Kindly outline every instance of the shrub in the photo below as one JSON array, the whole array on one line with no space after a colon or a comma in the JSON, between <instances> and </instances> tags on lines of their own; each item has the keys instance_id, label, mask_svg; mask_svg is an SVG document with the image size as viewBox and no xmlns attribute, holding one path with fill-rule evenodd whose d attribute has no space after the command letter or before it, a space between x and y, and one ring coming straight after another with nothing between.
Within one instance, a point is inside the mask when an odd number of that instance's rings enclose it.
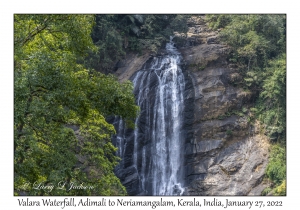
<instances>
[{"instance_id":1,"label":"shrub","mask_svg":"<svg viewBox=\"0 0 300 210\"><path fill-rule=\"evenodd\" d=\"M266 174L276 185L280 185L286 178L286 152L285 147L281 147L280 145L276 144L272 146L270 156L268 165L266 170Z\"/></svg>"},{"instance_id":2,"label":"shrub","mask_svg":"<svg viewBox=\"0 0 300 210\"><path fill-rule=\"evenodd\" d=\"M226 134L229 136L233 135L232 134L232 129L231 131L230 129L226 131Z\"/></svg>"}]
</instances>

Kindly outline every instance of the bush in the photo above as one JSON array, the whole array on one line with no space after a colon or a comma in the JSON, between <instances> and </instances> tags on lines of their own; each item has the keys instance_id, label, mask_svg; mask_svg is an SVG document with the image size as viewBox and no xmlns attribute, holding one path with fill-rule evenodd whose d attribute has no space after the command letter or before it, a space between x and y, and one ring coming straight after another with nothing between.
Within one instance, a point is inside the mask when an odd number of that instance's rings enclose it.
<instances>
[{"instance_id":1,"label":"bush","mask_svg":"<svg viewBox=\"0 0 300 210\"><path fill-rule=\"evenodd\" d=\"M278 195L285 196L286 194L286 181L285 179L282 183L282 184L275 188L274 193L274 195Z\"/></svg>"},{"instance_id":2,"label":"bush","mask_svg":"<svg viewBox=\"0 0 300 210\"><path fill-rule=\"evenodd\" d=\"M286 152L285 147L281 147L281 146L277 144L272 146L270 155L269 162L267 167L266 172L267 177L273 181L277 186L282 184L285 179L286 179Z\"/></svg>"},{"instance_id":3,"label":"bush","mask_svg":"<svg viewBox=\"0 0 300 210\"><path fill-rule=\"evenodd\" d=\"M226 131L226 135L231 136L232 134L232 129L231 131L230 129Z\"/></svg>"},{"instance_id":4,"label":"bush","mask_svg":"<svg viewBox=\"0 0 300 210\"><path fill-rule=\"evenodd\" d=\"M265 196L270 192L273 190L269 187L268 187L266 188L262 191L261 195Z\"/></svg>"}]
</instances>

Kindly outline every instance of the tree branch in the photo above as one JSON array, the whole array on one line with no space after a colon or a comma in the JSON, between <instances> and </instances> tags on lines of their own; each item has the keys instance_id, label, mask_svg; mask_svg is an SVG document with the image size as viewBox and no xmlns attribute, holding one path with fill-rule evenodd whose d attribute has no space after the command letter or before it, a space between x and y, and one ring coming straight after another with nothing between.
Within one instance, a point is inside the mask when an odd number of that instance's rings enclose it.
<instances>
[{"instance_id":1,"label":"tree branch","mask_svg":"<svg viewBox=\"0 0 300 210\"><path fill-rule=\"evenodd\" d=\"M46 18L41 25L38 26L30 32L28 36L23 40L22 45L23 46L30 40L35 36L40 33L48 27L47 21L50 19ZM43 25L44 23L44 27Z\"/></svg>"}]
</instances>

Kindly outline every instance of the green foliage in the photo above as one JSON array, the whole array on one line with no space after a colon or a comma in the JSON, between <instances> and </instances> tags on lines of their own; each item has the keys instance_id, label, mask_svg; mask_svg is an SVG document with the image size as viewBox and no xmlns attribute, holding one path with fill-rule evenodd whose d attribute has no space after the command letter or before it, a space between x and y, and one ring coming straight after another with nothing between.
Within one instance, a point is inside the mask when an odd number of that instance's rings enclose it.
<instances>
[{"instance_id":1,"label":"green foliage","mask_svg":"<svg viewBox=\"0 0 300 210\"><path fill-rule=\"evenodd\" d=\"M282 184L281 184L273 189L269 187L265 188L261 194L262 195L264 196L269 194L270 193L271 195L280 196L286 196L286 180L283 180Z\"/></svg>"},{"instance_id":2,"label":"green foliage","mask_svg":"<svg viewBox=\"0 0 300 210\"><path fill-rule=\"evenodd\" d=\"M286 180L284 180L281 185L280 185L274 189L274 195L282 196L286 196Z\"/></svg>"},{"instance_id":3,"label":"green foliage","mask_svg":"<svg viewBox=\"0 0 300 210\"><path fill-rule=\"evenodd\" d=\"M276 144L272 146L269 159L269 162L267 166L266 173L267 177L274 183L274 188L271 192L275 195L286 195L286 149L283 145Z\"/></svg>"},{"instance_id":4,"label":"green foliage","mask_svg":"<svg viewBox=\"0 0 300 210\"><path fill-rule=\"evenodd\" d=\"M164 15L153 15L150 14L146 15L141 15L144 21L138 26L140 33L137 41L140 41L142 45L141 48L151 50L155 53L162 45L162 44L169 40L169 39L174 33L176 31L180 33L186 33L188 29L187 24L187 20L190 15L176 15L172 14Z\"/></svg>"},{"instance_id":5,"label":"green foliage","mask_svg":"<svg viewBox=\"0 0 300 210\"><path fill-rule=\"evenodd\" d=\"M172 35L174 31L175 31L179 33L185 33L189 30L188 29L187 21L190 16L191 15L176 15L176 16L172 21L170 24L171 34L169 35Z\"/></svg>"},{"instance_id":6,"label":"green foliage","mask_svg":"<svg viewBox=\"0 0 300 210\"><path fill-rule=\"evenodd\" d=\"M276 185L280 185L286 178L286 148L281 146L277 144L276 144L272 146L268 165L266 170L266 174Z\"/></svg>"},{"instance_id":7,"label":"green foliage","mask_svg":"<svg viewBox=\"0 0 300 210\"><path fill-rule=\"evenodd\" d=\"M209 21L209 25L212 29L216 30L220 28L223 28L228 25L231 21L231 15L228 15L224 14L222 15L208 15L206 16L207 18L208 23Z\"/></svg>"},{"instance_id":8,"label":"green foliage","mask_svg":"<svg viewBox=\"0 0 300 210\"><path fill-rule=\"evenodd\" d=\"M150 15L145 15L145 21L143 25L141 27L141 36L144 38L149 39L160 36L163 36L168 39L170 35L172 35L175 29L170 26L177 26L176 22L180 19L177 15L172 14L166 15L152 15L148 14Z\"/></svg>"},{"instance_id":9,"label":"green foliage","mask_svg":"<svg viewBox=\"0 0 300 210\"><path fill-rule=\"evenodd\" d=\"M140 53L145 50L155 54L175 31L183 32L187 32L187 15L174 15L170 14L166 15L158 15L145 14L141 15L135 14L116 14L114 15L96 15L96 23L93 28L92 37L93 41L97 47L96 51L89 50L89 55L85 60L81 60L81 63L84 63L86 67L95 69L105 73L110 73L114 71L116 62L122 59L130 51L136 52Z\"/></svg>"},{"instance_id":10,"label":"green foliage","mask_svg":"<svg viewBox=\"0 0 300 210\"><path fill-rule=\"evenodd\" d=\"M252 70L256 73L266 67L268 60L273 58L285 52L285 15L227 15L209 15L208 18L209 24L213 29L222 28L220 35L222 40L232 47L232 53L231 60L234 61L239 62L243 70L248 71Z\"/></svg>"},{"instance_id":11,"label":"green foliage","mask_svg":"<svg viewBox=\"0 0 300 210\"><path fill-rule=\"evenodd\" d=\"M232 47L232 52L229 60L237 63L245 81L244 86L250 89L253 93L258 95L256 103L256 114L258 119L263 122L267 133L271 138L277 141L285 141L286 119L286 57L285 53L286 49L285 32L286 34L286 15L227 15L208 15L209 24L213 29L222 28L220 34L222 40Z\"/></svg>"},{"instance_id":12,"label":"green foliage","mask_svg":"<svg viewBox=\"0 0 300 210\"><path fill-rule=\"evenodd\" d=\"M269 193L273 190L269 187L265 188L262 192L261 195L265 196L269 194L267 193Z\"/></svg>"},{"instance_id":13,"label":"green foliage","mask_svg":"<svg viewBox=\"0 0 300 210\"><path fill-rule=\"evenodd\" d=\"M222 120L226 118L228 116L224 115L219 115L218 118L218 120Z\"/></svg>"},{"instance_id":14,"label":"green foliage","mask_svg":"<svg viewBox=\"0 0 300 210\"><path fill-rule=\"evenodd\" d=\"M201 71L203 71L205 68L205 66L203 65L199 66L198 65L198 70Z\"/></svg>"},{"instance_id":15,"label":"green foliage","mask_svg":"<svg viewBox=\"0 0 300 210\"><path fill-rule=\"evenodd\" d=\"M140 46L144 49L151 52L152 53L156 53L161 47L164 40L165 42L165 39L160 36L159 36L157 37L156 37L152 39L140 39L138 40L139 44L139 46Z\"/></svg>"},{"instance_id":16,"label":"green foliage","mask_svg":"<svg viewBox=\"0 0 300 210\"><path fill-rule=\"evenodd\" d=\"M138 110L132 92L133 88L130 82L119 84L113 76L87 70L76 61L83 59L87 52L97 51L90 36L95 19L93 15L15 15L14 28L14 46L15 50L14 59L14 185L15 193L24 192L30 195L111 195L126 194L126 190L121 184L119 179L114 175L113 170L118 163L118 159L115 155L116 148L110 143L111 135L115 133L114 127L105 121L105 117L109 115L119 115L126 119L131 120L136 116ZM59 182L66 183L67 188L73 183L91 185L94 189L72 190L63 190L56 188L51 191L47 190L37 190L32 188L34 183L40 183L57 186ZM71 125L78 127L76 135ZM77 161L79 157L84 160L84 164Z\"/></svg>"},{"instance_id":17,"label":"green foliage","mask_svg":"<svg viewBox=\"0 0 300 210\"><path fill-rule=\"evenodd\" d=\"M246 114L244 114L247 110L247 108L245 107L243 107L242 110L240 110L236 109L225 112L223 115L219 115L218 118L220 120L222 120L226 118L231 116L236 115L240 117L242 117Z\"/></svg>"},{"instance_id":18,"label":"green foliage","mask_svg":"<svg viewBox=\"0 0 300 210\"><path fill-rule=\"evenodd\" d=\"M86 67L96 69L94 70L101 71L107 73L111 71L114 66L114 62L120 59L125 55L125 51L123 46L124 44L124 38L120 32L120 31L116 26L116 19L115 15L96 15L95 26L93 27L92 36L93 41L97 47L96 51L89 50L89 56L82 61Z\"/></svg>"},{"instance_id":19,"label":"green foliage","mask_svg":"<svg viewBox=\"0 0 300 210\"><path fill-rule=\"evenodd\" d=\"M232 134L232 130L227 130L226 133L226 135L231 136Z\"/></svg>"},{"instance_id":20,"label":"green foliage","mask_svg":"<svg viewBox=\"0 0 300 210\"><path fill-rule=\"evenodd\" d=\"M189 64L189 68L193 71L203 71L206 67L207 63L203 62L198 62L200 63Z\"/></svg>"},{"instance_id":21,"label":"green foliage","mask_svg":"<svg viewBox=\"0 0 300 210\"><path fill-rule=\"evenodd\" d=\"M264 80L262 82L262 90L259 96L256 107L257 107L257 111L258 119L265 124L267 134L273 139L284 143L285 139L286 121L286 59L285 54L283 54L275 59L269 61L268 66L265 70L264 75L266 75Z\"/></svg>"},{"instance_id":22,"label":"green foliage","mask_svg":"<svg viewBox=\"0 0 300 210\"><path fill-rule=\"evenodd\" d=\"M271 190L274 195L286 195L285 185L286 173L286 155L285 151L286 127L286 57L285 53L286 49L286 15L208 15L209 26L214 29L221 28L220 33L221 39L226 43L231 46L232 50L229 61L234 62L238 65L239 69L245 80L244 88L248 88L257 96L255 106L249 110L255 113L256 117L262 124L262 129L270 138L274 142L280 143L272 146L269 163L266 172L267 176L274 184L275 189L266 189L262 194L268 194Z\"/></svg>"}]
</instances>

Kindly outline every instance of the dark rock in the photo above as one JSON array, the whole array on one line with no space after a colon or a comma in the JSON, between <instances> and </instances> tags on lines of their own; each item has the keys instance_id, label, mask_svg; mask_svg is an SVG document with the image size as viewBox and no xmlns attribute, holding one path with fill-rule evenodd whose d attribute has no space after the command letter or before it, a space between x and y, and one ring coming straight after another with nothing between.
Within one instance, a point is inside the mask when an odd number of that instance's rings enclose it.
<instances>
[{"instance_id":1,"label":"dark rock","mask_svg":"<svg viewBox=\"0 0 300 210\"><path fill-rule=\"evenodd\" d=\"M207 37L207 44L218 44L219 42L218 36L210 36L212 37Z\"/></svg>"},{"instance_id":2,"label":"dark rock","mask_svg":"<svg viewBox=\"0 0 300 210\"><path fill-rule=\"evenodd\" d=\"M119 176L122 183L126 188L127 190L128 195L135 195L139 193L139 187L138 189L139 184L139 180L138 173L135 167L134 166L130 166L120 171L118 175Z\"/></svg>"}]
</instances>

